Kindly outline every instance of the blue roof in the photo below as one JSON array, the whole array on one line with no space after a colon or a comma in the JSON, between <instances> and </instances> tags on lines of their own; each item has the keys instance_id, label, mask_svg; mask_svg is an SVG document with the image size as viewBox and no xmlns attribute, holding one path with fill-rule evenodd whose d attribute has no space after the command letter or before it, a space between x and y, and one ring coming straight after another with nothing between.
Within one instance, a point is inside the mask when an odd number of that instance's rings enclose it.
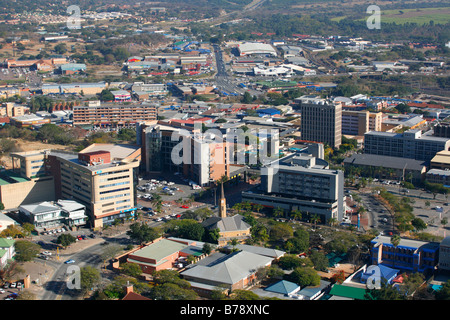
<instances>
[{"instance_id":1,"label":"blue roof","mask_svg":"<svg viewBox=\"0 0 450 320\"><path fill-rule=\"evenodd\" d=\"M276 109L272 108L268 108L264 109L259 109L255 110L258 112L256 113L272 114L270 115L276 114L280 114L280 111Z\"/></svg>"},{"instance_id":2,"label":"blue roof","mask_svg":"<svg viewBox=\"0 0 450 320\"><path fill-rule=\"evenodd\" d=\"M299 287L296 283L295 283L284 280L282 280L278 282L266 288L267 289L264 290L273 292L287 295L300 288Z\"/></svg>"},{"instance_id":3,"label":"blue roof","mask_svg":"<svg viewBox=\"0 0 450 320\"><path fill-rule=\"evenodd\" d=\"M400 271L401 270L390 268L386 266L380 264L378 265L380 272L380 274L381 278L386 280L390 283L397 275ZM367 279L374 273L369 272L365 272L361 277L361 281L363 282L367 281Z\"/></svg>"}]
</instances>

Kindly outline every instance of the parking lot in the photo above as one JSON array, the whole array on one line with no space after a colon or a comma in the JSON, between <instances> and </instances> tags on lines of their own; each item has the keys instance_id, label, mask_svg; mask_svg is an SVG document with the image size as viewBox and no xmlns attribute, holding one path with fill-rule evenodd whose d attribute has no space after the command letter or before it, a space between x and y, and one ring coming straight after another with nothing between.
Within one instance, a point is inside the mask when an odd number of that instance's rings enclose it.
<instances>
[{"instance_id":1,"label":"parking lot","mask_svg":"<svg viewBox=\"0 0 450 320\"><path fill-rule=\"evenodd\" d=\"M187 179L184 179L181 175L173 174L164 175L158 174L156 175L150 175L140 179L138 188L138 204L146 215L152 217L156 221L168 220L171 218L180 218L184 211L197 208L203 204L193 202L191 196L204 189ZM157 214L153 210L156 205L152 201L155 195L159 195L162 203L161 208L161 213Z\"/></svg>"}]
</instances>

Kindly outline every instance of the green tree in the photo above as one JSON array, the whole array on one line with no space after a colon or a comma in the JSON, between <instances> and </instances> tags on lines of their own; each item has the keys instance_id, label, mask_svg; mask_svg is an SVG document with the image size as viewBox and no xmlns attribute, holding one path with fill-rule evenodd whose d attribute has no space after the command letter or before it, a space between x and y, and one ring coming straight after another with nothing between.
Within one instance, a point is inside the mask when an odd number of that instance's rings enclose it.
<instances>
[{"instance_id":1,"label":"green tree","mask_svg":"<svg viewBox=\"0 0 450 320\"><path fill-rule=\"evenodd\" d=\"M39 253L41 248L39 245L29 241L23 240L19 240L15 242L15 250L16 252L15 259L22 262L29 261L33 260Z\"/></svg>"},{"instance_id":2,"label":"green tree","mask_svg":"<svg viewBox=\"0 0 450 320\"><path fill-rule=\"evenodd\" d=\"M71 244L76 242L76 238L70 234L66 233L68 234L63 234L57 237L57 243L61 245L64 249L65 248L71 245Z\"/></svg>"},{"instance_id":3,"label":"green tree","mask_svg":"<svg viewBox=\"0 0 450 320\"><path fill-rule=\"evenodd\" d=\"M131 240L135 241L140 244L152 241L156 239L160 236L160 232L155 228L153 228L144 223L141 223L138 222L131 224L127 233Z\"/></svg>"},{"instance_id":4,"label":"green tree","mask_svg":"<svg viewBox=\"0 0 450 320\"><path fill-rule=\"evenodd\" d=\"M450 280L447 280L442 286L440 290L438 290L435 294L436 299L439 300L450 300Z\"/></svg>"},{"instance_id":5,"label":"green tree","mask_svg":"<svg viewBox=\"0 0 450 320\"><path fill-rule=\"evenodd\" d=\"M315 269L319 271L326 271L328 267L329 262L328 259L323 252L315 251L313 250L310 255L309 257L312 262L313 262L314 266Z\"/></svg>"},{"instance_id":6,"label":"green tree","mask_svg":"<svg viewBox=\"0 0 450 320\"><path fill-rule=\"evenodd\" d=\"M101 279L100 272L99 270L91 266L85 266L87 267L82 267L80 270L80 283L81 289L83 292L87 292L92 289L99 283Z\"/></svg>"},{"instance_id":7,"label":"green tree","mask_svg":"<svg viewBox=\"0 0 450 320\"><path fill-rule=\"evenodd\" d=\"M313 269L309 267L296 267L291 274L285 276L286 280L291 281L297 283L300 287L313 286L318 286L320 283L321 278L319 274Z\"/></svg>"},{"instance_id":8,"label":"green tree","mask_svg":"<svg viewBox=\"0 0 450 320\"><path fill-rule=\"evenodd\" d=\"M139 264L126 262L126 263L121 264L120 268L121 270L120 271L124 274L135 278L139 277L142 273L142 268L138 265Z\"/></svg>"}]
</instances>

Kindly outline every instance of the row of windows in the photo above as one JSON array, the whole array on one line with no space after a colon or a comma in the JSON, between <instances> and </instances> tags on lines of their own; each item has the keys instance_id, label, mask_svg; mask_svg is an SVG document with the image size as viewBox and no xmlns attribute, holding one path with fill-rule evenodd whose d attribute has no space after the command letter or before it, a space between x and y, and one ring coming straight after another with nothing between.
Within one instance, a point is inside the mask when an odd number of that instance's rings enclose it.
<instances>
[{"instance_id":1,"label":"row of windows","mask_svg":"<svg viewBox=\"0 0 450 320\"><path fill-rule=\"evenodd\" d=\"M117 186L121 185L125 185L130 183L130 181L123 181L125 182L121 182L110 184L100 186L99 188L105 188Z\"/></svg>"},{"instance_id":2,"label":"row of windows","mask_svg":"<svg viewBox=\"0 0 450 320\"><path fill-rule=\"evenodd\" d=\"M120 194L111 196L103 197L100 198L101 201L106 200L117 198L129 196L131 194L129 193L123 193L125 194Z\"/></svg>"},{"instance_id":3,"label":"row of windows","mask_svg":"<svg viewBox=\"0 0 450 320\"><path fill-rule=\"evenodd\" d=\"M126 188L117 189L105 191L100 192L100 194L104 194L116 192L128 190L130 189L130 187L126 187Z\"/></svg>"}]
</instances>

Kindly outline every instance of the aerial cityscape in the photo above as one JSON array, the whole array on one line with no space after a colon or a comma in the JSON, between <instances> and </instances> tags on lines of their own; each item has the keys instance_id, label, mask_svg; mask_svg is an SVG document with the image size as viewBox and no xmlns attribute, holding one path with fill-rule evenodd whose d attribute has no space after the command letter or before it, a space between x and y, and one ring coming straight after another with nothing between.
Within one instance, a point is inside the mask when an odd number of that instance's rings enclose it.
<instances>
[{"instance_id":1,"label":"aerial cityscape","mask_svg":"<svg viewBox=\"0 0 450 320\"><path fill-rule=\"evenodd\" d=\"M171 300L179 306L163 312L177 316L276 316L271 304L282 301L296 308L305 301L450 300L450 2L438 0L227 0L92 1L0 0L0 300L82 301L115 300Z\"/></svg>"}]
</instances>

